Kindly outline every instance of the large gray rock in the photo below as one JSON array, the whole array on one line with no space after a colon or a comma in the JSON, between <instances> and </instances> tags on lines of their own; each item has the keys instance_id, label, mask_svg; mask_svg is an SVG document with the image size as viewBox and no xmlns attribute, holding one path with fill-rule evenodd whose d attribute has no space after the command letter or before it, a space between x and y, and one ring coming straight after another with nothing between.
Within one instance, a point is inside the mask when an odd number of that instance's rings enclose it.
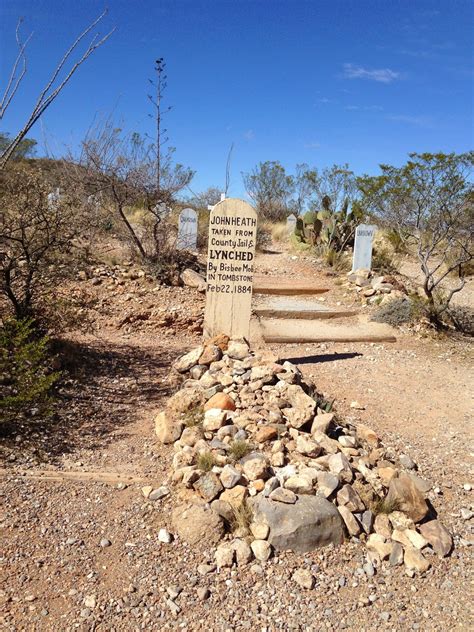
<instances>
[{"instance_id":1,"label":"large gray rock","mask_svg":"<svg viewBox=\"0 0 474 632\"><path fill-rule=\"evenodd\" d=\"M331 544L340 545L344 538L343 525L340 515L335 506L324 498L317 496L302 495L297 497L296 503L291 505L275 502L262 496L256 497L252 502L255 520L261 520L267 523L270 529L268 541L276 550L290 550L298 552L307 552L319 547Z\"/></svg>"}]
</instances>

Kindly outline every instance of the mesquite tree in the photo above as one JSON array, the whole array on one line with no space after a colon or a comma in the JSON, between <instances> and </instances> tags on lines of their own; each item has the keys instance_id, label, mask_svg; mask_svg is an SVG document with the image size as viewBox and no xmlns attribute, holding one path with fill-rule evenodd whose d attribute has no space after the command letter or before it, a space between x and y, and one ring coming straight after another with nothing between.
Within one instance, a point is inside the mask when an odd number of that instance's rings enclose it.
<instances>
[{"instance_id":1,"label":"mesquite tree","mask_svg":"<svg viewBox=\"0 0 474 632\"><path fill-rule=\"evenodd\" d=\"M100 194L112 206L125 229L134 248L143 260L155 260L160 257L166 236L162 230L163 206L169 206L173 201L176 194L188 185L195 172L180 164L172 163L172 153L168 153L160 165L160 186L158 190L156 175L156 147L136 133L129 134L114 125L110 119L90 131L83 143L79 159L69 161L77 166L71 170L72 176L83 190L85 196ZM144 212L144 219L140 227L135 226L129 218L129 212L132 207L141 208Z\"/></svg>"},{"instance_id":2,"label":"mesquite tree","mask_svg":"<svg viewBox=\"0 0 474 632\"><path fill-rule=\"evenodd\" d=\"M403 241L415 247L423 275L423 289L426 297L429 317L433 324L440 325L442 315L448 308L453 295L462 290L465 284L465 266L474 258L474 187L472 183L472 175L474 164L474 151L461 154L427 153L412 153L408 162L400 168L381 164L382 175L374 177L365 176L357 180L362 196L362 203L380 223L397 231ZM447 288L447 277L458 279Z\"/></svg>"}]
</instances>

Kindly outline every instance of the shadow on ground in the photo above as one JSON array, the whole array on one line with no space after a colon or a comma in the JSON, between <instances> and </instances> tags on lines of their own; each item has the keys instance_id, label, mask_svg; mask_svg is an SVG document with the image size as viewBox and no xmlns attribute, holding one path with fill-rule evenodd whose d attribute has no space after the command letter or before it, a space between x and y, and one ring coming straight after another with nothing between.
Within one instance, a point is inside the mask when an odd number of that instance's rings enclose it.
<instances>
[{"instance_id":1,"label":"shadow on ground","mask_svg":"<svg viewBox=\"0 0 474 632\"><path fill-rule=\"evenodd\" d=\"M61 343L60 352L62 376L56 392L52 416L47 419L28 419L0 425L1 450L8 460L17 463L27 457L39 462L55 462L60 456L78 449L104 450L110 442L126 432L126 426L150 415L150 410L157 407L159 400L171 392L165 380L175 353L161 349L129 344L106 343L94 340L90 342L65 341Z\"/></svg>"},{"instance_id":2,"label":"shadow on ground","mask_svg":"<svg viewBox=\"0 0 474 632\"><path fill-rule=\"evenodd\" d=\"M352 352L348 353L340 353L326 354L314 355L303 357L284 358L286 360L296 365L301 364L314 364L337 361L340 360L346 360L362 356L363 354L356 352Z\"/></svg>"}]
</instances>

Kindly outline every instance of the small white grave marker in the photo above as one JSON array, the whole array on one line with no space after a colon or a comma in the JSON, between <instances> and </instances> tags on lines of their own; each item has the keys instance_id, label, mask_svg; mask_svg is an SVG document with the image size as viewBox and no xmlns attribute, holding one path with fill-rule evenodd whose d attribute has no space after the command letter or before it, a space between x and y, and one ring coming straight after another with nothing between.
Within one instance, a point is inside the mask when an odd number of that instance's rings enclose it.
<instances>
[{"instance_id":1,"label":"small white grave marker","mask_svg":"<svg viewBox=\"0 0 474 632\"><path fill-rule=\"evenodd\" d=\"M297 218L294 214L290 214L287 218L287 222L286 224L288 233L290 234L294 232L296 225Z\"/></svg>"},{"instance_id":2,"label":"small white grave marker","mask_svg":"<svg viewBox=\"0 0 474 632\"><path fill-rule=\"evenodd\" d=\"M228 198L218 203L211 212L209 222L209 239L207 269L206 305L204 327L204 337L211 337L221 333L234 337L249 337L255 249L257 230L257 215L252 206L243 200Z\"/></svg>"},{"instance_id":3,"label":"small white grave marker","mask_svg":"<svg viewBox=\"0 0 474 632\"><path fill-rule=\"evenodd\" d=\"M196 212L190 208L186 208L179 214L178 235L176 247L179 250L195 250L197 245L197 224L198 220Z\"/></svg>"},{"instance_id":4,"label":"small white grave marker","mask_svg":"<svg viewBox=\"0 0 474 632\"><path fill-rule=\"evenodd\" d=\"M363 269L371 270L372 250L372 244L374 235L377 228L376 226L362 224L357 227L356 231L354 247L352 271Z\"/></svg>"},{"instance_id":5,"label":"small white grave marker","mask_svg":"<svg viewBox=\"0 0 474 632\"><path fill-rule=\"evenodd\" d=\"M60 200L60 191L59 187L54 190L54 191L50 192L47 196L48 205L50 209L55 208L58 204Z\"/></svg>"}]
</instances>

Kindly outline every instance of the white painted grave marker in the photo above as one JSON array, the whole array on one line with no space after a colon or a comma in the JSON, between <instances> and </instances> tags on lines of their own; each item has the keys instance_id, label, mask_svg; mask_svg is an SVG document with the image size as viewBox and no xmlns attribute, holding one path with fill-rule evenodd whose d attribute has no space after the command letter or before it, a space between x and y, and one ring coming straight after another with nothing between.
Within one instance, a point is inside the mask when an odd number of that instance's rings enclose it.
<instances>
[{"instance_id":1,"label":"white painted grave marker","mask_svg":"<svg viewBox=\"0 0 474 632\"><path fill-rule=\"evenodd\" d=\"M286 224L288 233L290 234L294 232L296 225L297 218L294 214L290 214L287 218L287 222Z\"/></svg>"},{"instance_id":2,"label":"white painted grave marker","mask_svg":"<svg viewBox=\"0 0 474 632\"><path fill-rule=\"evenodd\" d=\"M204 327L204 337L210 337L223 333L233 337L249 337L255 249L257 232L257 216L255 210L244 200L229 198L218 203L210 213L209 226L209 239L207 269L206 305Z\"/></svg>"},{"instance_id":3,"label":"white painted grave marker","mask_svg":"<svg viewBox=\"0 0 474 632\"><path fill-rule=\"evenodd\" d=\"M55 208L58 204L61 196L59 187L54 190L54 191L50 192L47 196L48 207L51 209Z\"/></svg>"},{"instance_id":4,"label":"white painted grave marker","mask_svg":"<svg viewBox=\"0 0 474 632\"><path fill-rule=\"evenodd\" d=\"M372 250L372 244L374 235L377 227L372 225L366 225L362 224L357 227L356 231L354 247L352 271L363 269L371 270Z\"/></svg>"},{"instance_id":5,"label":"white painted grave marker","mask_svg":"<svg viewBox=\"0 0 474 632\"><path fill-rule=\"evenodd\" d=\"M196 212L190 208L186 208L181 212L179 217L178 234L176 248L179 250L195 250L197 245L197 224L198 220Z\"/></svg>"}]
</instances>

